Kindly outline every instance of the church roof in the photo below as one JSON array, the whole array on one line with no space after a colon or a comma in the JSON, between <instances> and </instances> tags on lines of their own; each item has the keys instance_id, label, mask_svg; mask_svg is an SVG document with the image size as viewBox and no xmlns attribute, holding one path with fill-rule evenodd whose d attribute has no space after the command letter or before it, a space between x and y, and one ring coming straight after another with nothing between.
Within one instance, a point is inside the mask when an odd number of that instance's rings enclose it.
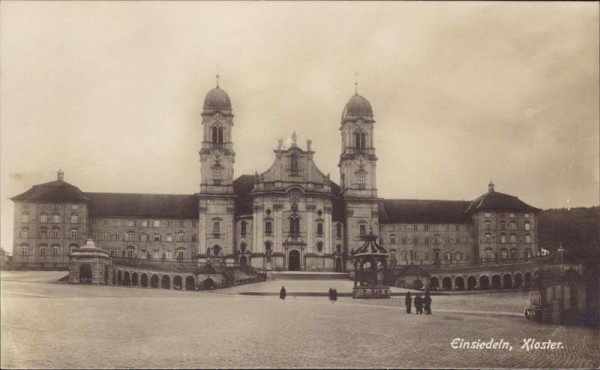
<instances>
[{"instance_id":1,"label":"church roof","mask_svg":"<svg viewBox=\"0 0 600 370\"><path fill-rule=\"evenodd\" d=\"M204 103L204 110L217 110L230 111L232 108L230 99L228 95L224 90L217 86L217 87L209 91L205 98Z\"/></svg>"},{"instance_id":2,"label":"church roof","mask_svg":"<svg viewBox=\"0 0 600 370\"><path fill-rule=\"evenodd\" d=\"M493 211L500 210L511 211L509 210L518 211L538 211L538 209L527 204L520 200L518 197L494 191L492 187L492 189L478 198L471 202L466 211L469 212L477 210L488 210Z\"/></svg>"},{"instance_id":3,"label":"church roof","mask_svg":"<svg viewBox=\"0 0 600 370\"><path fill-rule=\"evenodd\" d=\"M90 200L90 208L89 213L90 217L143 217L156 218L160 217L171 218L198 218L198 198L194 195L154 194L103 193L85 193Z\"/></svg>"},{"instance_id":4,"label":"church roof","mask_svg":"<svg viewBox=\"0 0 600 370\"><path fill-rule=\"evenodd\" d=\"M87 196L77 187L60 179L54 181L34 186L29 190L10 199L14 201L44 201L57 202L72 201L85 202L89 200Z\"/></svg>"},{"instance_id":5,"label":"church roof","mask_svg":"<svg viewBox=\"0 0 600 370\"><path fill-rule=\"evenodd\" d=\"M468 217L465 212L469 205L468 201L425 200L386 199L381 202L379 208L379 219L381 223L419 222L446 223L463 223L468 222Z\"/></svg>"},{"instance_id":6,"label":"church roof","mask_svg":"<svg viewBox=\"0 0 600 370\"><path fill-rule=\"evenodd\" d=\"M372 117L373 113L371 105L368 100L360 95L356 94L351 97L351 98L346 105L343 112L342 117L342 121L350 116L361 117Z\"/></svg>"}]
</instances>

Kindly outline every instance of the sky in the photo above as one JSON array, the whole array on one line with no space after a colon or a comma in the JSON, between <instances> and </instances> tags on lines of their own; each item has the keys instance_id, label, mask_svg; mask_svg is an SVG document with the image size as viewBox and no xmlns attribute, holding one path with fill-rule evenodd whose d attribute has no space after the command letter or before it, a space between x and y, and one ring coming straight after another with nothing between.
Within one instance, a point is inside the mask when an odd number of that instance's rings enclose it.
<instances>
[{"instance_id":1,"label":"sky","mask_svg":"<svg viewBox=\"0 0 600 370\"><path fill-rule=\"evenodd\" d=\"M311 138L317 166L339 183L340 116L358 81L358 93L369 100L374 110L379 196L384 198L470 200L486 192L488 182L493 179L497 191L514 195L539 209L599 205L599 4L594 2L472 2L142 2L0 2L0 162L1 246L12 250L13 204L9 199L34 185L55 180L58 169L65 171L65 180L86 192L193 194L199 191L200 171L201 114L204 97L215 86L218 69L221 87L230 95L234 113L235 176L265 171L272 163L279 138L288 143L295 130L301 147Z\"/></svg>"}]
</instances>

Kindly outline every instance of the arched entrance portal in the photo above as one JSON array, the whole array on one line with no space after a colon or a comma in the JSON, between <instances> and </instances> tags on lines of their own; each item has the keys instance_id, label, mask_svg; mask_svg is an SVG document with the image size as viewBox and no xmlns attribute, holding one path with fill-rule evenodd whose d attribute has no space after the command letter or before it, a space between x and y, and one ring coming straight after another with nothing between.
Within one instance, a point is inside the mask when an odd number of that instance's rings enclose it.
<instances>
[{"instance_id":1,"label":"arched entrance portal","mask_svg":"<svg viewBox=\"0 0 600 370\"><path fill-rule=\"evenodd\" d=\"M463 277L456 277L455 280L455 290L464 290L465 285Z\"/></svg>"},{"instance_id":2,"label":"arched entrance portal","mask_svg":"<svg viewBox=\"0 0 600 370\"><path fill-rule=\"evenodd\" d=\"M485 290L489 289L489 279L486 275L480 277L480 288L481 290Z\"/></svg>"},{"instance_id":3,"label":"arched entrance portal","mask_svg":"<svg viewBox=\"0 0 600 370\"><path fill-rule=\"evenodd\" d=\"M293 250L289 252L288 265L288 270L291 271L299 271L300 269L300 254L297 250Z\"/></svg>"},{"instance_id":4,"label":"arched entrance portal","mask_svg":"<svg viewBox=\"0 0 600 370\"><path fill-rule=\"evenodd\" d=\"M240 265L243 266L247 266L247 257L245 256L241 256L240 259Z\"/></svg>"},{"instance_id":5,"label":"arched entrance portal","mask_svg":"<svg viewBox=\"0 0 600 370\"><path fill-rule=\"evenodd\" d=\"M343 270L342 258L341 257L337 257L339 258L336 258L335 271L338 272L342 272Z\"/></svg>"},{"instance_id":6,"label":"arched entrance portal","mask_svg":"<svg viewBox=\"0 0 600 370\"><path fill-rule=\"evenodd\" d=\"M452 290L452 282L450 277L444 277L442 281L443 289L446 290Z\"/></svg>"},{"instance_id":7,"label":"arched entrance portal","mask_svg":"<svg viewBox=\"0 0 600 370\"><path fill-rule=\"evenodd\" d=\"M430 280L429 285L429 289L433 290L437 290L439 287L439 279L435 277L431 277Z\"/></svg>"},{"instance_id":8,"label":"arched entrance portal","mask_svg":"<svg viewBox=\"0 0 600 370\"><path fill-rule=\"evenodd\" d=\"M92 269L90 265L88 264L82 264L80 268L80 283L91 284L92 282Z\"/></svg>"},{"instance_id":9,"label":"arched entrance portal","mask_svg":"<svg viewBox=\"0 0 600 370\"><path fill-rule=\"evenodd\" d=\"M194 277L190 276L189 275L186 279L186 290L195 290L195 281Z\"/></svg>"},{"instance_id":10,"label":"arched entrance portal","mask_svg":"<svg viewBox=\"0 0 600 370\"><path fill-rule=\"evenodd\" d=\"M475 276L470 276L467 280L467 289L469 290L474 290L477 284L477 280Z\"/></svg>"},{"instance_id":11,"label":"arched entrance portal","mask_svg":"<svg viewBox=\"0 0 600 370\"><path fill-rule=\"evenodd\" d=\"M501 289L501 277L498 275L493 275L492 278L492 289Z\"/></svg>"}]
</instances>

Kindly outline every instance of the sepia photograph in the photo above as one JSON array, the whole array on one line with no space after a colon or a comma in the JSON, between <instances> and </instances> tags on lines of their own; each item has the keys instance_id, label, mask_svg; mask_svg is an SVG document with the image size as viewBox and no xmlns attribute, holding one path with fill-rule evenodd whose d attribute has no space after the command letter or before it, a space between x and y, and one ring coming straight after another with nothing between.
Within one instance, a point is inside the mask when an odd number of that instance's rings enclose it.
<instances>
[{"instance_id":1,"label":"sepia photograph","mask_svg":"<svg viewBox=\"0 0 600 370\"><path fill-rule=\"evenodd\" d=\"M600 368L600 6L598 2L469 2L455 1L341 2L299 1L4 1L0 3L0 365L2 369L251 368Z\"/></svg>"}]
</instances>

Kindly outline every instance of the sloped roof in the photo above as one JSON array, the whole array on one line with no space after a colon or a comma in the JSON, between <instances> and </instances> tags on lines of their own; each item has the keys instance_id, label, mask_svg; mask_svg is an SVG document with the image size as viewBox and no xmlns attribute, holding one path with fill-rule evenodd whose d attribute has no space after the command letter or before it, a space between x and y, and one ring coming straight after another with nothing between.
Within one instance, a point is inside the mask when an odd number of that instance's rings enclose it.
<instances>
[{"instance_id":1,"label":"sloped roof","mask_svg":"<svg viewBox=\"0 0 600 370\"><path fill-rule=\"evenodd\" d=\"M558 249L553 253L545 257L544 261L548 264L573 265L577 265L583 262L567 251L560 245Z\"/></svg>"},{"instance_id":2,"label":"sloped roof","mask_svg":"<svg viewBox=\"0 0 600 370\"><path fill-rule=\"evenodd\" d=\"M246 215L252 215L252 199L250 194L254 187L255 181L255 176L251 175L240 175L233 183L235 193L237 197L235 204L235 216Z\"/></svg>"},{"instance_id":3,"label":"sloped roof","mask_svg":"<svg viewBox=\"0 0 600 370\"><path fill-rule=\"evenodd\" d=\"M518 197L498 192L491 190L481 196L473 201L472 201L467 210L467 212L478 210L501 210L538 211L538 209L527 204L520 200Z\"/></svg>"},{"instance_id":4,"label":"sloped roof","mask_svg":"<svg viewBox=\"0 0 600 370\"><path fill-rule=\"evenodd\" d=\"M10 199L14 201L25 201L29 200L34 201L55 201L59 202L66 201L78 201L85 202L89 200L87 196L77 187L59 179L51 182L35 185L29 190Z\"/></svg>"},{"instance_id":5,"label":"sloped roof","mask_svg":"<svg viewBox=\"0 0 600 370\"><path fill-rule=\"evenodd\" d=\"M381 223L414 222L422 222L461 223L468 222L468 218L465 212L469 205L468 201L425 200L387 199L382 201L379 206L379 219Z\"/></svg>"},{"instance_id":6,"label":"sloped roof","mask_svg":"<svg viewBox=\"0 0 600 370\"><path fill-rule=\"evenodd\" d=\"M90 200L90 217L143 217L190 218L198 218L198 198L194 195L154 194L103 193L85 193Z\"/></svg>"}]
</instances>

